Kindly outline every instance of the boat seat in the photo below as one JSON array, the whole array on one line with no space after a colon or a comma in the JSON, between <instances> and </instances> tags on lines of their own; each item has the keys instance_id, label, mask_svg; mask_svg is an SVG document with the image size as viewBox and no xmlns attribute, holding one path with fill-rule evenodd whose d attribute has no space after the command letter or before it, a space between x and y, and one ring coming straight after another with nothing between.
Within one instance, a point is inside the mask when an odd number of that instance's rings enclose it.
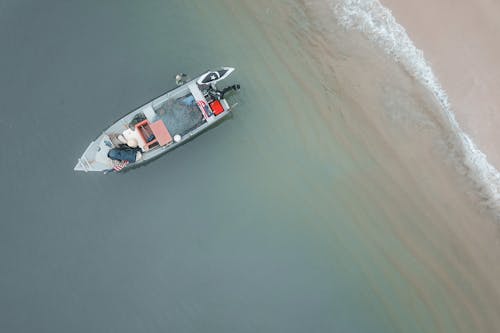
<instances>
[{"instance_id":1,"label":"boat seat","mask_svg":"<svg viewBox=\"0 0 500 333\"><path fill-rule=\"evenodd\" d=\"M147 119L151 122L155 121L158 117L155 111L152 106L148 104L148 105L143 108L142 110L146 118Z\"/></svg>"},{"instance_id":2,"label":"boat seat","mask_svg":"<svg viewBox=\"0 0 500 333\"><path fill-rule=\"evenodd\" d=\"M141 137L145 144L144 149L148 150L158 145L163 146L168 145L173 142L173 140L167 128L162 120L158 120L151 124L148 120L145 120L135 125L136 131ZM148 141L146 137L151 135L152 139Z\"/></svg>"},{"instance_id":3,"label":"boat seat","mask_svg":"<svg viewBox=\"0 0 500 333\"><path fill-rule=\"evenodd\" d=\"M150 127L159 143L161 147L162 146L170 144L173 141L171 136L167 128L162 120L159 120L155 122L150 124Z\"/></svg>"}]
</instances>

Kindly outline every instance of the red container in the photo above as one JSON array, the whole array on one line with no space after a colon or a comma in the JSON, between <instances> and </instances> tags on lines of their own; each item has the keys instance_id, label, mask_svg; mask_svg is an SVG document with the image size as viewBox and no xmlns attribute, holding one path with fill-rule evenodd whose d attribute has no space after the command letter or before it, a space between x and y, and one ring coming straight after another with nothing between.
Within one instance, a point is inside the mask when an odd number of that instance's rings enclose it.
<instances>
[{"instance_id":1,"label":"red container","mask_svg":"<svg viewBox=\"0 0 500 333\"><path fill-rule=\"evenodd\" d=\"M224 112L224 109L220 101L216 100L209 104L210 106L210 107L215 115L219 115L220 113Z\"/></svg>"}]
</instances>

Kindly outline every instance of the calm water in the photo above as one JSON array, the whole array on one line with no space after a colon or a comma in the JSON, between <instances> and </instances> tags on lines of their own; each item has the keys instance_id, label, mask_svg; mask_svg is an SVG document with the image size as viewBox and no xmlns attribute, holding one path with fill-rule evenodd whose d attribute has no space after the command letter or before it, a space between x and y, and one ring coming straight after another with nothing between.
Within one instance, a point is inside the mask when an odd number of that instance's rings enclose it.
<instances>
[{"instance_id":1,"label":"calm water","mask_svg":"<svg viewBox=\"0 0 500 333\"><path fill-rule=\"evenodd\" d=\"M133 4L109 1L50 1L4 1L0 6L1 77L0 126L3 141L1 165L0 282L0 332L413 332L433 331L434 319L424 304L409 300L417 292L373 245L383 243L384 250L393 250L403 261L407 254L393 233L384 228L384 210L371 203L376 194L354 179L354 173L384 173L353 136L348 150L333 140L324 119L312 112L314 103L286 68L268 43L253 18L238 14L246 8L222 1L146 1ZM240 103L233 117L195 140L147 166L121 175L107 176L72 172L73 166L91 139L110 123L142 103L174 87L174 76L179 70L193 75L221 64L238 68L231 80L241 83ZM419 212L405 216L411 221L419 219ZM433 310L447 307L439 299ZM341 122L341 114L332 114L333 120ZM336 107L337 100L334 94L329 101Z\"/></svg>"}]
</instances>

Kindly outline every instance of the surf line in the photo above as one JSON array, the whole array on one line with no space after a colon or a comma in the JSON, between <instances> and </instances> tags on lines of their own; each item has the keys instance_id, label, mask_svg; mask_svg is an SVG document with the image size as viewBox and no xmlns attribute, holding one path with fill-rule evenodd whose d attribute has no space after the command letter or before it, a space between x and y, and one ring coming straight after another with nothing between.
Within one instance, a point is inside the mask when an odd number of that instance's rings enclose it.
<instances>
[{"instance_id":1,"label":"surf line","mask_svg":"<svg viewBox=\"0 0 500 333\"><path fill-rule=\"evenodd\" d=\"M432 92L440 104L442 113L440 114L444 127L450 130L451 134L447 144L450 150L450 157L454 160L457 170L465 174L481 198L481 204L492 210L497 222L500 222L500 174L496 168L488 162L486 155L478 148L473 141L460 127L451 108L447 95L423 55L422 51L417 48L411 40L403 27L397 23L390 10L386 8L377 0L340 0L330 2L330 7L339 25L346 29L360 32L375 45L380 48L389 56L402 65L407 72L420 83Z\"/></svg>"}]
</instances>

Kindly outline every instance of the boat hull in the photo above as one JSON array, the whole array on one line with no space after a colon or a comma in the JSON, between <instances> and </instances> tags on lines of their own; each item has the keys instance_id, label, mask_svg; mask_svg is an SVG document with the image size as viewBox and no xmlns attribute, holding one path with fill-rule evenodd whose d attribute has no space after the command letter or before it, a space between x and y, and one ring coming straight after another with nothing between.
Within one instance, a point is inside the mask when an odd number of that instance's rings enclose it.
<instances>
[{"instance_id":1,"label":"boat hull","mask_svg":"<svg viewBox=\"0 0 500 333\"><path fill-rule=\"evenodd\" d=\"M206 85L197 84L199 80L208 74L204 73L181 86L165 93L127 114L115 122L101 133L87 148L73 170L88 172L94 171L108 173L112 171L123 171L142 166L184 144L200 134L218 124L230 114L232 108L222 94L216 90L215 84ZM110 150L123 148L125 142L132 147L131 142L137 145L136 151L141 151L137 155L140 159L133 161L119 161L111 160L108 156ZM224 79L235 69L228 67L222 68L228 74L224 75Z\"/></svg>"}]
</instances>

